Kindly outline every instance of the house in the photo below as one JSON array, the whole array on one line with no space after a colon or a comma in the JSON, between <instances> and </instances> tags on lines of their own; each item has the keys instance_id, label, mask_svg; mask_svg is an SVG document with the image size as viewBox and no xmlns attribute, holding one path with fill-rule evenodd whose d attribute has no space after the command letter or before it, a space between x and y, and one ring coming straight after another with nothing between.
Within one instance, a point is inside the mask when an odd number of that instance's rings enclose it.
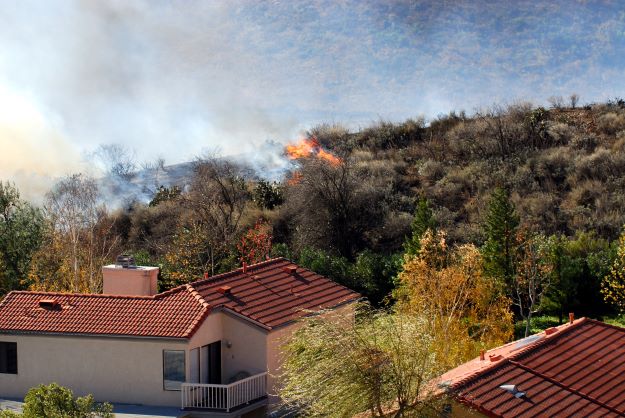
<instances>
[{"instance_id":1,"label":"house","mask_svg":"<svg viewBox=\"0 0 625 418\"><path fill-rule=\"evenodd\" d=\"M442 375L440 384L455 401L451 406L451 416L458 417L621 417L625 416L625 329L587 318L576 320L571 316L569 323L545 331L489 351L481 356Z\"/></svg>"},{"instance_id":2,"label":"house","mask_svg":"<svg viewBox=\"0 0 625 418\"><path fill-rule=\"evenodd\" d=\"M0 396L20 398L34 385L56 382L73 390L77 394L92 393L98 401L179 407L235 417L276 401L275 393L280 356L280 345L298 326L297 320L318 310L330 309L344 316L353 315L354 302L361 298L359 294L284 258L276 258L180 286L162 293L156 293L158 269L153 267L137 267L127 260L103 268L103 294L74 294L13 291L0 304Z\"/></svg>"}]
</instances>

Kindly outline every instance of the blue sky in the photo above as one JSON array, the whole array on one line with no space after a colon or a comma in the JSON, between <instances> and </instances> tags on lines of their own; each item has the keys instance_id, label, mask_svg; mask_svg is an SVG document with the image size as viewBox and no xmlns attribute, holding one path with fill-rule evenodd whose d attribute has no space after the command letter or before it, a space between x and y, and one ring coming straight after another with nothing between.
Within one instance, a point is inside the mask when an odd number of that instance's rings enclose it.
<instances>
[{"instance_id":1,"label":"blue sky","mask_svg":"<svg viewBox=\"0 0 625 418\"><path fill-rule=\"evenodd\" d=\"M103 143L125 143L146 160L161 156L171 163L190 159L206 150L220 149L224 153L263 152L265 140L285 142L319 122L341 123L355 129L381 119L397 121L421 115L431 118L454 109L467 111L522 100L545 104L549 96L579 94L583 103L625 96L625 4L618 1L270 1L140 1L0 0L0 149L0 178L13 180L40 192L55 175L90 168L84 156Z\"/></svg>"}]
</instances>

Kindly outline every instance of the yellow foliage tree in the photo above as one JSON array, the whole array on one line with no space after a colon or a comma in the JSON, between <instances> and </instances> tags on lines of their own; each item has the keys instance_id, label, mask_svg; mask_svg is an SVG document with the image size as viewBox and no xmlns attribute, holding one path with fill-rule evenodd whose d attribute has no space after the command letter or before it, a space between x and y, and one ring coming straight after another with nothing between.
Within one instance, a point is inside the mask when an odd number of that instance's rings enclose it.
<instances>
[{"instance_id":1,"label":"yellow foliage tree","mask_svg":"<svg viewBox=\"0 0 625 418\"><path fill-rule=\"evenodd\" d=\"M442 361L450 368L476 356L481 349L487 349L508 342L513 334L513 315L510 309L510 300L504 296L501 284L483 275L483 261L478 249L472 245L463 245L451 248L447 245L444 232L433 233L428 230L421 239L419 254L405 256L403 270L399 276L400 283L395 293L398 300L397 307L400 312L430 318L437 339L438 351L445 354Z\"/></svg>"},{"instance_id":2,"label":"yellow foliage tree","mask_svg":"<svg viewBox=\"0 0 625 418\"><path fill-rule=\"evenodd\" d=\"M625 312L625 232L623 232L620 237L615 260L609 273L602 279L601 290L605 301L614 306L622 312Z\"/></svg>"}]
</instances>

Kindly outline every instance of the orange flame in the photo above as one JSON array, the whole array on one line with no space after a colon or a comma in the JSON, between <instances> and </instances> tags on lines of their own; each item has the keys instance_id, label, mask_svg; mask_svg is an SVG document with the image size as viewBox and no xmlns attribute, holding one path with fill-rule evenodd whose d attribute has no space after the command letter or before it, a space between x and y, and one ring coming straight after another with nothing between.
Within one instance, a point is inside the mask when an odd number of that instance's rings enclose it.
<instances>
[{"instance_id":1,"label":"orange flame","mask_svg":"<svg viewBox=\"0 0 625 418\"><path fill-rule=\"evenodd\" d=\"M295 185L299 184L302 180L303 176L299 171L296 171L292 173L290 178L288 179L287 184L292 186Z\"/></svg>"},{"instance_id":2,"label":"orange flame","mask_svg":"<svg viewBox=\"0 0 625 418\"><path fill-rule=\"evenodd\" d=\"M340 158L320 148L317 154L317 157L326 161L335 166L339 165L341 162Z\"/></svg>"},{"instance_id":3,"label":"orange flame","mask_svg":"<svg viewBox=\"0 0 625 418\"><path fill-rule=\"evenodd\" d=\"M314 137L310 139L305 138L294 144L288 144L285 148L285 152L288 158L293 160L297 159L313 157L323 160L335 166L340 164L342 162L340 158L329 152L321 148L320 145Z\"/></svg>"}]
</instances>

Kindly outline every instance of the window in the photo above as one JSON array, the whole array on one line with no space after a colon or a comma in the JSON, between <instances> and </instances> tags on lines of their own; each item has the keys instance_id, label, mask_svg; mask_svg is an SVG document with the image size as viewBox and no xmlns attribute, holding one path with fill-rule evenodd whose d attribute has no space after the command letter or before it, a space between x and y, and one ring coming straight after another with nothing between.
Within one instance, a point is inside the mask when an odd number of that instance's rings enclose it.
<instances>
[{"instance_id":1,"label":"window","mask_svg":"<svg viewBox=\"0 0 625 418\"><path fill-rule=\"evenodd\" d=\"M163 350L163 386L165 390L181 390L181 383L184 383L186 379L185 364L185 351L179 350Z\"/></svg>"},{"instance_id":2,"label":"window","mask_svg":"<svg viewBox=\"0 0 625 418\"><path fill-rule=\"evenodd\" d=\"M0 342L0 373L9 374L17 374L17 343L13 342Z\"/></svg>"}]
</instances>

